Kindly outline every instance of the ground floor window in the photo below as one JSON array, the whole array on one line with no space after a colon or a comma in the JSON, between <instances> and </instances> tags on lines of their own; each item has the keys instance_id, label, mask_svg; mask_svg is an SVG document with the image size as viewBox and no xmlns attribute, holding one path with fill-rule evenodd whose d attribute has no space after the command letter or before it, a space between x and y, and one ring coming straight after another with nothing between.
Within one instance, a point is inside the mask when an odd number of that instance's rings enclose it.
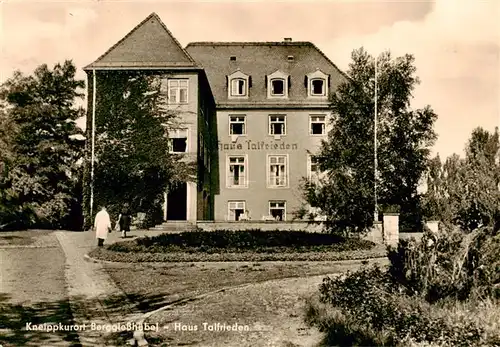
<instances>
[{"instance_id":1,"label":"ground floor window","mask_svg":"<svg viewBox=\"0 0 500 347\"><path fill-rule=\"evenodd\" d=\"M240 218L245 212L245 201L228 201L228 220L232 221L236 221L240 220Z\"/></svg>"},{"instance_id":2,"label":"ground floor window","mask_svg":"<svg viewBox=\"0 0 500 347\"><path fill-rule=\"evenodd\" d=\"M280 221L284 221L286 218L286 202L284 201L270 201L269 204L269 215L270 215L276 220Z\"/></svg>"}]
</instances>

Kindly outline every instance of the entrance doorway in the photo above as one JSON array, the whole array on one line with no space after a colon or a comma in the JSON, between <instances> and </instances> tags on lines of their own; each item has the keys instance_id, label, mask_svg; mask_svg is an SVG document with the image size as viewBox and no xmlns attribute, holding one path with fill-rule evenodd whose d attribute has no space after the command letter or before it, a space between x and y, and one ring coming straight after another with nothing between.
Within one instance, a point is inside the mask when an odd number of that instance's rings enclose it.
<instances>
[{"instance_id":1,"label":"entrance doorway","mask_svg":"<svg viewBox=\"0 0 500 347\"><path fill-rule=\"evenodd\" d=\"M168 192L167 197L167 220L187 220L187 183L181 183L172 190Z\"/></svg>"}]
</instances>

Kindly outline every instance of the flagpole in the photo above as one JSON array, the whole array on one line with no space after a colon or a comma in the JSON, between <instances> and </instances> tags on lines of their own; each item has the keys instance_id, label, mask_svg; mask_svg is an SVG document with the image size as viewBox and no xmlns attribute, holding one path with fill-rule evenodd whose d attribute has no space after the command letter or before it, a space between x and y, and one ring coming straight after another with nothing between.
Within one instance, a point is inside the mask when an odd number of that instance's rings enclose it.
<instances>
[{"instance_id":1,"label":"flagpole","mask_svg":"<svg viewBox=\"0 0 500 347\"><path fill-rule=\"evenodd\" d=\"M378 174L377 176L378 164L377 151L378 149L377 139L378 107L378 103L377 96L378 92L377 77L378 79L377 72L377 56L375 56L375 76L374 99L374 201L375 205L374 216L374 221L378 221L378 208L377 185L377 180Z\"/></svg>"},{"instance_id":2,"label":"flagpole","mask_svg":"<svg viewBox=\"0 0 500 347\"><path fill-rule=\"evenodd\" d=\"M96 74L94 68L93 73L93 80L92 103L92 126L91 149L91 171L90 204L90 217L92 222L93 215L94 193L94 173L95 151L95 118L96 96Z\"/></svg>"}]
</instances>

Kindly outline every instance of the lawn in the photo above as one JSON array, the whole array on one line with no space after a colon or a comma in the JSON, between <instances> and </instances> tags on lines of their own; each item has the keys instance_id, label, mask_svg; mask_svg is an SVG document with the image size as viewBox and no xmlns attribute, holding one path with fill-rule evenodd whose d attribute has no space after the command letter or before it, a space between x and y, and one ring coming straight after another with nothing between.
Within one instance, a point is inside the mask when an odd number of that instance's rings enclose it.
<instances>
[{"instance_id":1,"label":"lawn","mask_svg":"<svg viewBox=\"0 0 500 347\"><path fill-rule=\"evenodd\" d=\"M142 311L147 312L177 301L223 288L245 284L292 277L305 277L323 274L338 273L359 268L363 260L351 260L350 261L298 262L252 262L168 263L108 263L104 265L107 272L114 281L139 307ZM373 263L386 264L388 259L382 258L368 262Z\"/></svg>"},{"instance_id":2,"label":"lawn","mask_svg":"<svg viewBox=\"0 0 500 347\"><path fill-rule=\"evenodd\" d=\"M275 338L292 334L295 340L318 338L318 331L303 324L302 313L305 302L302 298L315 293L324 274L342 273L346 271L358 269L364 263L387 264L387 259L383 258L369 261L309 262L245 262L191 263L107 263L104 268L114 281L143 312L148 312L170 304L173 308L150 318L149 322L173 325L172 314L177 315L177 322L195 325L205 322L234 322L237 316L237 321L249 323L254 330L252 334L241 336L226 333L216 334L181 333L175 334L168 330L162 330L157 334L150 334L146 336L151 345L191 343L197 341L207 346L265 346L271 336ZM186 298L194 300L185 304L179 303ZM268 327L261 331L255 331L259 327ZM209 294L198 299L192 299L204 294ZM292 299L294 304L290 305Z\"/></svg>"}]
</instances>

